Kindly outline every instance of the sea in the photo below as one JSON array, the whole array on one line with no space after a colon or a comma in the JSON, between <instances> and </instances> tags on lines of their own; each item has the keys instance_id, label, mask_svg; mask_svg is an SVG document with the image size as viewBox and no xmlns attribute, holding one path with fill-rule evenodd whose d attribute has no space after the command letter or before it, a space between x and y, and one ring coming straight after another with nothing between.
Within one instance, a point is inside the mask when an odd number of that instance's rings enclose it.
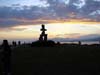
<instances>
[{"instance_id":1,"label":"sea","mask_svg":"<svg viewBox=\"0 0 100 75\"><path fill-rule=\"evenodd\" d=\"M81 41L81 43L82 45L87 44L87 45L96 44L100 44L100 41ZM80 42L76 41L72 41L74 42L70 41L72 42L68 41L70 42L59 42L62 44L78 44ZM26 41L26 43L32 43L32 41ZM12 41L9 41L9 44L12 44ZM0 41L0 46L2 43L2 41ZM24 41L21 41L21 43L24 43ZM58 42L56 41L55 41L56 43ZM17 40L17 42L18 42L18 41ZM34 41L33 40L33 42L34 42Z\"/></svg>"},{"instance_id":2,"label":"sea","mask_svg":"<svg viewBox=\"0 0 100 75\"><path fill-rule=\"evenodd\" d=\"M87 44L88 45L96 44L100 44L100 41L81 41L82 46L83 45ZM73 42L59 42L62 44L78 44L80 42L75 41Z\"/></svg>"}]
</instances>

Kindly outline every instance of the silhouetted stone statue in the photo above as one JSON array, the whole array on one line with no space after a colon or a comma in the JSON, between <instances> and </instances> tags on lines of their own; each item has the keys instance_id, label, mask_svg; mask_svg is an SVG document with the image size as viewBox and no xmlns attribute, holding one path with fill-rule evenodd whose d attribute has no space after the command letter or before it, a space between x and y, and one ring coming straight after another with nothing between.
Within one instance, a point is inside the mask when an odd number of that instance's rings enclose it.
<instances>
[{"instance_id":1,"label":"silhouetted stone statue","mask_svg":"<svg viewBox=\"0 0 100 75\"><path fill-rule=\"evenodd\" d=\"M3 68L4 74L5 75L6 75L10 74L11 70L10 67L11 69L11 49L9 45L7 40L3 40L3 45L2 43L3 51L2 53L3 55L2 61L4 65L3 66L4 70Z\"/></svg>"},{"instance_id":2,"label":"silhouetted stone statue","mask_svg":"<svg viewBox=\"0 0 100 75\"><path fill-rule=\"evenodd\" d=\"M45 29L45 25L42 24L42 28L40 30L43 32L40 34L39 41L47 41L47 34L45 34L45 31L47 31L47 29Z\"/></svg>"},{"instance_id":3,"label":"silhouetted stone statue","mask_svg":"<svg viewBox=\"0 0 100 75\"><path fill-rule=\"evenodd\" d=\"M55 46L55 42L51 40L48 40L48 35L44 33L46 32L44 31L47 31L47 29L45 29L45 25L42 24L42 28L39 30L42 31L39 37L39 40L38 40L34 42L32 42L31 46L44 47L50 46L51 47Z\"/></svg>"},{"instance_id":4,"label":"silhouetted stone statue","mask_svg":"<svg viewBox=\"0 0 100 75\"><path fill-rule=\"evenodd\" d=\"M47 34L45 34L44 39L44 41L47 41Z\"/></svg>"}]
</instances>

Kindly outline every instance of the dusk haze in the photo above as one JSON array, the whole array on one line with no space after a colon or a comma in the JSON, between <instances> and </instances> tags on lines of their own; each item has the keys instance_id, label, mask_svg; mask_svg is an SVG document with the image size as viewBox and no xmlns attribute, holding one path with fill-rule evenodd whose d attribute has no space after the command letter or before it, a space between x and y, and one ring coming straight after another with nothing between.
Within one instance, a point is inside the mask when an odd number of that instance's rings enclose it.
<instances>
[{"instance_id":1,"label":"dusk haze","mask_svg":"<svg viewBox=\"0 0 100 75\"><path fill-rule=\"evenodd\" d=\"M67 41L80 39L78 40L94 40L99 41L100 39L100 0L27 0L0 0L0 41L2 42L3 39L7 39L12 41L15 40L20 40L29 42L30 41L34 41L38 39L40 32L40 28L42 24L46 24L45 25L48 30L46 33L48 33L49 39L51 39L55 41L65 42Z\"/></svg>"},{"instance_id":2,"label":"dusk haze","mask_svg":"<svg viewBox=\"0 0 100 75\"><path fill-rule=\"evenodd\" d=\"M0 75L100 75L100 0L0 0Z\"/></svg>"}]
</instances>

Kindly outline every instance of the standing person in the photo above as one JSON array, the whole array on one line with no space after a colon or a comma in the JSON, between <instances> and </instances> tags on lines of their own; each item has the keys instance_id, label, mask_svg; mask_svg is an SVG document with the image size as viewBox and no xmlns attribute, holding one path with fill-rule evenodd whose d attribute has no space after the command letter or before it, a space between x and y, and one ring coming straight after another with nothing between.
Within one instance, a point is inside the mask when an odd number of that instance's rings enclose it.
<instances>
[{"instance_id":1,"label":"standing person","mask_svg":"<svg viewBox=\"0 0 100 75\"><path fill-rule=\"evenodd\" d=\"M7 40L3 40L3 45L2 43L3 50L2 54L3 52L3 61L2 59L3 63L3 69L4 75L12 75L10 74L11 72L11 49L9 45Z\"/></svg>"},{"instance_id":2,"label":"standing person","mask_svg":"<svg viewBox=\"0 0 100 75\"><path fill-rule=\"evenodd\" d=\"M18 41L18 45L20 46L21 45L21 41Z\"/></svg>"}]
</instances>

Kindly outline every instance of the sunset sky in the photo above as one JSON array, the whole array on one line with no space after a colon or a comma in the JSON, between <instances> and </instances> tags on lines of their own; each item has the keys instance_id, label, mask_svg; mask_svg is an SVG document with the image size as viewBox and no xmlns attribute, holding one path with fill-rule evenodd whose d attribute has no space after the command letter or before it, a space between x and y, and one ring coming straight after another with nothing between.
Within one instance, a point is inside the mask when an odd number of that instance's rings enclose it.
<instances>
[{"instance_id":1,"label":"sunset sky","mask_svg":"<svg viewBox=\"0 0 100 75\"><path fill-rule=\"evenodd\" d=\"M49 39L52 39L56 41L63 41L79 40L90 40L88 39L96 40L100 40L100 0L0 0L0 41L4 40L2 39L14 40L33 41L38 39L40 33L41 24L45 24L47 30L49 30L45 33L48 33Z\"/></svg>"}]
</instances>

